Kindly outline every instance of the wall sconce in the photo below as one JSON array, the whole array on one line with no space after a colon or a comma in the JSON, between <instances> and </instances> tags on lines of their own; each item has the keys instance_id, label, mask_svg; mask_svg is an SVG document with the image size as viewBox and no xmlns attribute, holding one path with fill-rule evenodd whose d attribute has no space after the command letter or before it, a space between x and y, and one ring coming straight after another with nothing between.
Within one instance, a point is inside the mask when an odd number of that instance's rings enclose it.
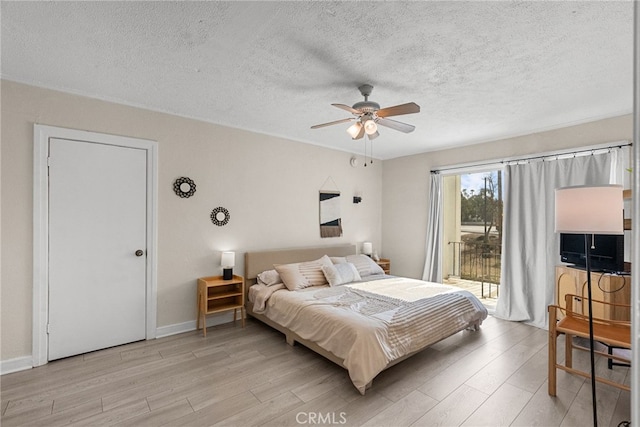
<instances>
[{"instance_id":1,"label":"wall sconce","mask_svg":"<svg viewBox=\"0 0 640 427\"><path fill-rule=\"evenodd\" d=\"M361 203L362 201L362 197L358 196L354 196L353 199L353 203L356 204Z\"/></svg>"},{"instance_id":2,"label":"wall sconce","mask_svg":"<svg viewBox=\"0 0 640 427\"><path fill-rule=\"evenodd\" d=\"M221 259L221 265L223 268L223 280L231 280L233 275L233 268L235 265L235 252L227 251L222 252Z\"/></svg>"}]
</instances>

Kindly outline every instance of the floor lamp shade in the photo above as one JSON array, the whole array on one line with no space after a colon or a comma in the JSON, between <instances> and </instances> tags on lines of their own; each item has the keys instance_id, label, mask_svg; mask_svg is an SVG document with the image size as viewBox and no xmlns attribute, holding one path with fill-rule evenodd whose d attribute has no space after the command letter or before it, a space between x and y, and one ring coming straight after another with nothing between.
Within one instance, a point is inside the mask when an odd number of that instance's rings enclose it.
<instances>
[{"instance_id":1,"label":"floor lamp shade","mask_svg":"<svg viewBox=\"0 0 640 427\"><path fill-rule=\"evenodd\" d=\"M235 265L235 252L226 251L222 253L221 260L221 264L223 268L223 280L231 280L233 273L233 268Z\"/></svg>"},{"instance_id":2,"label":"floor lamp shade","mask_svg":"<svg viewBox=\"0 0 640 427\"><path fill-rule=\"evenodd\" d=\"M623 187L618 185L608 185L604 186L580 186L555 189L555 231L559 233L584 234L623 234Z\"/></svg>"}]
</instances>

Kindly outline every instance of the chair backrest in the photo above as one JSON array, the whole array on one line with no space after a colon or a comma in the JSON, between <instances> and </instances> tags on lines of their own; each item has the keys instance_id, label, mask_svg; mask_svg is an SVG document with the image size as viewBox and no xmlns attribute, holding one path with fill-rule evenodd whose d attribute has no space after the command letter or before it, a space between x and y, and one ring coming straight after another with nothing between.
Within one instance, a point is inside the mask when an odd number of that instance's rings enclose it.
<instances>
[{"instance_id":1,"label":"chair backrest","mask_svg":"<svg viewBox=\"0 0 640 427\"><path fill-rule=\"evenodd\" d=\"M565 294L565 315L579 318L588 319L588 305L589 299L576 294ZM610 309L598 310L601 312L610 312L615 308L631 310L631 306L627 304L614 303L605 301L591 299L594 307L599 305ZM630 321L626 320L617 320L609 318L594 316L593 321L597 323L612 325L617 325L623 327L630 327Z\"/></svg>"}]
</instances>

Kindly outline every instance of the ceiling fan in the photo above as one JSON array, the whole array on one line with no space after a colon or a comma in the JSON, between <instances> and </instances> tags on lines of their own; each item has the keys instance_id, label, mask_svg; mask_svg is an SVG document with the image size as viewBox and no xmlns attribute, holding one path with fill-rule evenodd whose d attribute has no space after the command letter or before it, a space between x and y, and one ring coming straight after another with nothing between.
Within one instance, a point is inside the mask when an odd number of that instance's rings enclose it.
<instances>
[{"instance_id":1,"label":"ceiling fan","mask_svg":"<svg viewBox=\"0 0 640 427\"><path fill-rule=\"evenodd\" d=\"M366 133L369 139L374 139L379 136L378 129L378 124L392 129L406 133L412 132L415 128L415 126L390 119L387 117L420 112L420 106L412 102L381 109L379 103L367 100L373 90L373 86L368 84L364 84L358 87L365 100L358 102L351 107L347 105L335 103L331 105L352 113L355 117L348 118L326 123L311 126L311 130L332 125L349 122L356 122L346 130L354 140L361 139Z\"/></svg>"}]
</instances>

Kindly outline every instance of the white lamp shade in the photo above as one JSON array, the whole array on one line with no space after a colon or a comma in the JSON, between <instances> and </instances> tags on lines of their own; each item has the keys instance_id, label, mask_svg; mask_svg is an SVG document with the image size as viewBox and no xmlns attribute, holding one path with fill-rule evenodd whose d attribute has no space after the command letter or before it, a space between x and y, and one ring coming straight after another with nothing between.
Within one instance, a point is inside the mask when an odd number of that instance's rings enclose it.
<instances>
[{"instance_id":1,"label":"white lamp shade","mask_svg":"<svg viewBox=\"0 0 640 427\"><path fill-rule=\"evenodd\" d=\"M372 120L366 120L364 124L365 131L368 135L372 135L376 133L377 131L377 124Z\"/></svg>"},{"instance_id":2,"label":"white lamp shade","mask_svg":"<svg viewBox=\"0 0 640 427\"><path fill-rule=\"evenodd\" d=\"M371 242L363 242L362 246L362 250L363 254L367 255L371 255L373 250Z\"/></svg>"},{"instance_id":3,"label":"white lamp shade","mask_svg":"<svg viewBox=\"0 0 640 427\"><path fill-rule=\"evenodd\" d=\"M623 234L623 190L621 185L607 185L605 186L580 186L555 189L555 231L560 233L577 234Z\"/></svg>"},{"instance_id":4,"label":"white lamp shade","mask_svg":"<svg viewBox=\"0 0 640 427\"><path fill-rule=\"evenodd\" d=\"M223 252L222 251L221 262L221 266L224 268L234 267L235 265L235 252L227 251Z\"/></svg>"},{"instance_id":5,"label":"white lamp shade","mask_svg":"<svg viewBox=\"0 0 640 427\"><path fill-rule=\"evenodd\" d=\"M357 122L355 123L347 129L347 131L353 139L358 135L360 131L362 126L361 123Z\"/></svg>"}]
</instances>

